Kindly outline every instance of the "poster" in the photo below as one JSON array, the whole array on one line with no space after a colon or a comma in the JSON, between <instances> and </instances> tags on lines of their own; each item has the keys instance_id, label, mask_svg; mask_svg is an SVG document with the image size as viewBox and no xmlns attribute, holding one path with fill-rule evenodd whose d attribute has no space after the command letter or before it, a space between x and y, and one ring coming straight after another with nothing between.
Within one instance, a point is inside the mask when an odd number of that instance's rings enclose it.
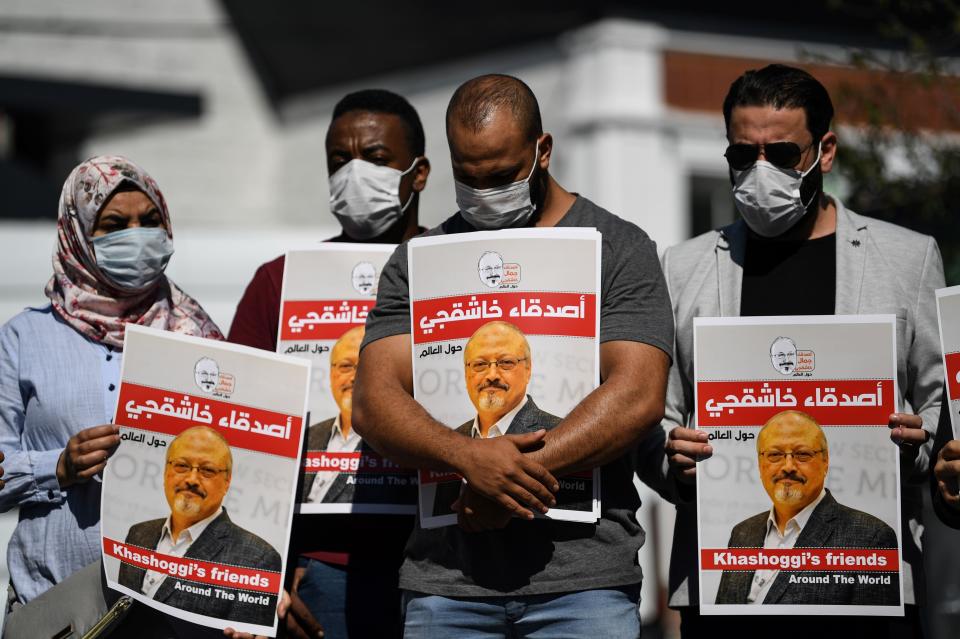
<instances>
[{"instance_id":1,"label":"poster","mask_svg":"<svg viewBox=\"0 0 960 639\"><path fill-rule=\"evenodd\" d=\"M593 229L548 229L505 230L412 239L408 252L413 352L414 397L435 419L469 437L475 428L482 436L499 424L512 434L552 428L599 384L599 304L601 235ZM599 516L600 469L559 478L558 504L544 516L569 521L594 522ZM463 481L457 474L421 471L419 500L421 524L425 529L457 523L451 505L457 498Z\"/></svg>"},{"instance_id":2,"label":"poster","mask_svg":"<svg viewBox=\"0 0 960 639\"><path fill-rule=\"evenodd\" d=\"M798 615L902 615L899 450L890 439L887 416L898 409L895 317L886 315L728 318L695 318L695 427L707 432L714 454L697 465L697 495L701 613L709 614Z\"/></svg>"},{"instance_id":3,"label":"poster","mask_svg":"<svg viewBox=\"0 0 960 639\"><path fill-rule=\"evenodd\" d=\"M277 352L309 359L312 363L309 414L301 476L297 489L298 513L351 513L413 514L416 501L416 474L382 457L364 445L360 437L352 428L352 392L367 313L375 305L379 273L396 246L381 244L326 243L312 250L291 251L286 254Z\"/></svg>"},{"instance_id":4,"label":"poster","mask_svg":"<svg viewBox=\"0 0 960 639\"><path fill-rule=\"evenodd\" d=\"M946 389L950 410L950 415L954 439L960 439L960 286L942 288L936 291L941 342L946 380Z\"/></svg>"},{"instance_id":5,"label":"poster","mask_svg":"<svg viewBox=\"0 0 960 639\"><path fill-rule=\"evenodd\" d=\"M243 347L128 324L115 419L120 428L121 443L105 468L102 492L101 521L104 567L109 586L163 612L202 625L276 636L276 605L282 589L305 420L310 365L307 361Z\"/></svg>"}]
</instances>

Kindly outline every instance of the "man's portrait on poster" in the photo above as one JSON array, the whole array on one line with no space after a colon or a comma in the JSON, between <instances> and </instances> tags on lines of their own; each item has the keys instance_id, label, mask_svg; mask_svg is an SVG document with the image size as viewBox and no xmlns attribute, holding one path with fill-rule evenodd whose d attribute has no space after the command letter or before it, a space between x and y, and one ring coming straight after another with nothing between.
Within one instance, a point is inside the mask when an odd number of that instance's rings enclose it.
<instances>
[{"instance_id":1,"label":"man's portrait on poster","mask_svg":"<svg viewBox=\"0 0 960 639\"><path fill-rule=\"evenodd\" d=\"M530 432L543 428L549 430L560 422L561 418L541 410L527 393L532 374L532 354L528 340L522 331L510 322L494 321L483 325L469 338L463 350L465 383L468 396L476 415L457 428L457 432L468 437L487 438ZM450 514L450 505L459 497L459 484L448 482L439 485L434 505L434 515Z\"/></svg>"},{"instance_id":2,"label":"man's portrait on poster","mask_svg":"<svg viewBox=\"0 0 960 639\"><path fill-rule=\"evenodd\" d=\"M281 558L276 549L263 539L239 526L230 519L223 504L231 483L234 468L232 454L228 443L221 433L209 426L195 426L185 430L175 437L167 448L163 481L165 496L171 512L165 517L134 524L129 530L124 543L166 555L273 572L281 572ZM276 596L244 597L219 596L212 591L219 587L191 582L162 572L151 571L121 562L118 580L120 584L168 605L194 613L239 622L272 625L275 614Z\"/></svg>"},{"instance_id":3,"label":"man's portrait on poster","mask_svg":"<svg viewBox=\"0 0 960 639\"><path fill-rule=\"evenodd\" d=\"M333 398L339 410L337 415L309 426L307 433L307 451L358 452L362 447L362 440L352 427L352 407L353 387L364 331L364 326L357 326L344 333L330 349L330 387ZM354 474L334 471L322 471L305 475L300 500L305 503L352 503L355 492Z\"/></svg>"},{"instance_id":4,"label":"man's portrait on poster","mask_svg":"<svg viewBox=\"0 0 960 639\"><path fill-rule=\"evenodd\" d=\"M898 547L896 534L890 526L874 516L839 503L825 486L829 465L829 445L824 431L814 418L804 412L789 410L773 416L761 429L756 439L758 466L761 482L772 503L771 509L751 517L734 526L728 544L729 548L824 548L891 549ZM792 572L785 570L723 571L716 599L717 604L899 605L898 569L888 572L877 572L869 575L849 573L838 579L828 572Z\"/></svg>"}]
</instances>

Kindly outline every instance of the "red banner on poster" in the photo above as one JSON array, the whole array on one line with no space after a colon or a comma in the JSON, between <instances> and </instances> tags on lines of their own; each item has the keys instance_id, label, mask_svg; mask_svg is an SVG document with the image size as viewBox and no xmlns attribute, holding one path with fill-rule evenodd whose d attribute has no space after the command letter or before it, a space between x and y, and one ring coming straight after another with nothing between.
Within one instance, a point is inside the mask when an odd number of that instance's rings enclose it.
<instances>
[{"instance_id":1,"label":"red banner on poster","mask_svg":"<svg viewBox=\"0 0 960 639\"><path fill-rule=\"evenodd\" d=\"M949 397L953 400L960 399L960 352L950 353L945 355L946 374L946 378L949 390Z\"/></svg>"},{"instance_id":2,"label":"red banner on poster","mask_svg":"<svg viewBox=\"0 0 960 639\"><path fill-rule=\"evenodd\" d=\"M352 327L364 325L368 313L375 304L375 300L288 300L283 302L281 314L281 340L336 340Z\"/></svg>"},{"instance_id":3,"label":"red banner on poster","mask_svg":"<svg viewBox=\"0 0 960 639\"><path fill-rule=\"evenodd\" d=\"M147 570L166 574L171 577L214 586L267 593L277 595L280 589L280 573L266 570L247 568L168 555L137 546L123 543L104 537L103 548L105 553L127 564Z\"/></svg>"},{"instance_id":4,"label":"red banner on poster","mask_svg":"<svg viewBox=\"0 0 960 639\"><path fill-rule=\"evenodd\" d=\"M495 293L453 296L415 301L413 305L413 332L415 344L469 338L482 325L499 320L509 322L528 335L551 335L596 338L596 295L590 294L559 292L528 292L502 291Z\"/></svg>"},{"instance_id":5,"label":"red banner on poster","mask_svg":"<svg viewBox=\"0 0 960 639\"><path fill-rule=\"evenodd\" d=\"M889 414L895 411L896 401L892 379L838 380L790 380L727 381L703 381L697 383L697 418L699 427L746 426L763 425L772 416L785 410L796 410L809 414L822 425L887 425Z\"/></svg>"},{"instance_id":6,"label":"red banner on poster","mask_svg":"<svg viewBox=\"0 0 960 639\"><path fill-rule=\"evenodd\" d=\"M360 473L381 474L414 474L413 470L404 468L385 458L374 453L364 452L336 452L308 451L303 458L303 469L305 473L332 472L354 474Z\"/></svg>"},{"instance_id":7,"label":"red banner on poster","mask_svg":"<svg viewBox=\"0 0 960 639\"><path fill-rule=\"evenodd\" d=\"M821 548L768 549L760 548L727 548L725 549L701 549L701 569L706 570L739 571L774 570L830 572L899 572L899 555L897 549Z\"/></svg>"},{"instance_id":8,"label":"red banner on poster","mask_svg":"<svg viewBox=\"0 0 960 639\"><path fill-rule=\"evenodd\" d=\"M213 428L223 435L231 446L293 458L298 458L302 420L300 416L290 415L182 393L125 382L120 387L117 415L114 419L115 423L122 426L173 435L193 426L205 425Z\"/></svg>"}]
</instances>

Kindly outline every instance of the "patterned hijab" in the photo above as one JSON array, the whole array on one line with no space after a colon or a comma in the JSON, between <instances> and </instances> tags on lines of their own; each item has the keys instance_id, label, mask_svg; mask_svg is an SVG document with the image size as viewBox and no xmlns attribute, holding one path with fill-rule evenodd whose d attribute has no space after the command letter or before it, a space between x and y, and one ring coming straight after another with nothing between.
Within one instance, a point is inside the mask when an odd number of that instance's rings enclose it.
<instances>
[{"instance_id":1,"label":"patterned hijab","mask_svg":"<svg viewBox=\"0 0 960 639\"><path fill-rule=\"evenodd\" d=\"M54 310L72 327L89 339L122 350L125 326L127 322L213 339L223 339L222 333L199 304L164 275L143 289L127 290L117 287L97 266L91 235L100 210L122 183L128 182L149 197L160 212L163 222L172 240L172 233L167 205L155 181L138 166L121 156L97 156L82 163L73 170L65 182L60 198L57 224L58 240L52 258L54 274L45 287L45 294L51 300Z\"/></svg>"}]
</instances>

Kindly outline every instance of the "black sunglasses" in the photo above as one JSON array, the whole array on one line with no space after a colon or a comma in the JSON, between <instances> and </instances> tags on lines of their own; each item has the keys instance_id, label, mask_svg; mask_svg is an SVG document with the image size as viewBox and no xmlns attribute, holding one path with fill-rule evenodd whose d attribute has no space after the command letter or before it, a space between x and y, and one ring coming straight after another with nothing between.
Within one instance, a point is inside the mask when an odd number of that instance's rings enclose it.
<instances>
[{"instance_id":1,"label":"black sunglasses","mask_svg":"<svg viewBox=\"0 0 960 639\"><path fill-rule=\"evenodd\" d=\"M762 148L766 160L777 167L787 169L793 169L800 161L802 154L805 150L794 142L775 142L764 144L730 144L723 155L732 169L740 171L745 170L754 165L758 158Z\"/></svg>"}]
</instances>

